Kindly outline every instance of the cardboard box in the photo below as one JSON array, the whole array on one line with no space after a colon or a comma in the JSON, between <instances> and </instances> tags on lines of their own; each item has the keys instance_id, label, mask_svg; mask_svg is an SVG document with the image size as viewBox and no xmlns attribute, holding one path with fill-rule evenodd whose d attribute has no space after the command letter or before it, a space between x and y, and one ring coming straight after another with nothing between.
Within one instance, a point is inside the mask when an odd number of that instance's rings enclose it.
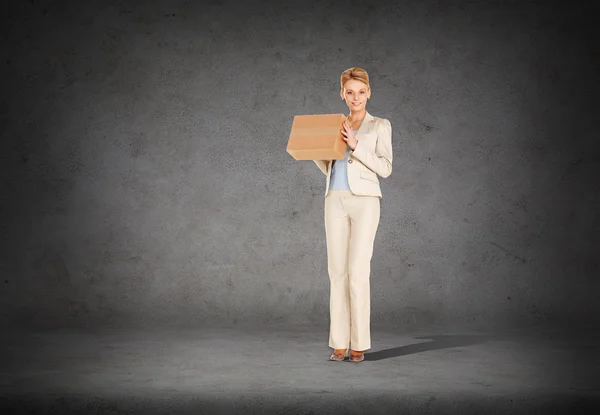
<instances>
[{"instance_id":1,"label":"cardboard box","mask_svg":"<svg viewBox=\"0 0 600 415\"><path fill-rule=\"evenodd\" d=\"M347 144L343 139L341 131L343 123L347 118L342 114L323 114L321 115L299 115L295 116L293 122L287 146L287 152L296 160L340 160L344 158Z\"/></svg>"}]
</instances>

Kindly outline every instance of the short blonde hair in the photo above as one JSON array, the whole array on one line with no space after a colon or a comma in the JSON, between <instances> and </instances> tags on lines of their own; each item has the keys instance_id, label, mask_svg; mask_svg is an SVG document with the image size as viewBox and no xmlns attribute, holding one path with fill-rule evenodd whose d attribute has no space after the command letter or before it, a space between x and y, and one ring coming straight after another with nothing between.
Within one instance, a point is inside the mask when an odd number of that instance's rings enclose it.
<instances>
[{"instance_id":1,"label":"short blonde hair","mask_svg":"<svg viewBox=\"0 0 600 415\"><path fill-rule=\"evenodd\" d=\"M366 84L369 90L370 88L369 77L367 72L363 69L358 67L351 67L342 72L340 79L341 87L340 93L343 93L344 85L348 80L354 79L362 82Z\"/></svg>"}]
</instances>

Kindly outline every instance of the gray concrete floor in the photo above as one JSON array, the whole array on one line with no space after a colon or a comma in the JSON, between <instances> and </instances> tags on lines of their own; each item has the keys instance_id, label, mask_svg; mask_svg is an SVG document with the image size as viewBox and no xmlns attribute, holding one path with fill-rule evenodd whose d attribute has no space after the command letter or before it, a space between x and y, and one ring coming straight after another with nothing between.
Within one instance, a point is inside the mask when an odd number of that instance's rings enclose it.
<instances>
[{"instance_id":1,"label":"gray concrete floor","mask_svg":"<svg viewBox=\"0 0 600 415\"><path fill-rule=\"evenodd\" d=\"M272 326L130 330L64 330L29 332L4 332L1 351L0 409L33 413L278 413L462 413L583 413L600 402L600 360L598 356L599 332L588 328L568 331L542 327L491 332L458 330L439 327L410 331L387 326L372 325L372 348L362 363L328 362L327 327L270 325Z\"/></svg>"}]
</instances>

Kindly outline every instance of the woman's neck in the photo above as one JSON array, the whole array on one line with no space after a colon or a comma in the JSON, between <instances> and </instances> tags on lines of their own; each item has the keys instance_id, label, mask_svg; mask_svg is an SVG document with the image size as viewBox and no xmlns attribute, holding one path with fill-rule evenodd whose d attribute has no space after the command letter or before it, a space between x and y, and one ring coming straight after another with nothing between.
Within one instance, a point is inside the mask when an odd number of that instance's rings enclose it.
<instances>
[{"instance_id":1,"label":"woman's neck","mask_svg":"<svg viewBox=\"0 0 600 415\"><path fill-rule=\"evenodd\" d=\"M348 118L351 121L355 122L359 122L363 120L366 115L366 111L364 108L363 110L354 112L352 110Z\"/></svg>"}]
</instances>

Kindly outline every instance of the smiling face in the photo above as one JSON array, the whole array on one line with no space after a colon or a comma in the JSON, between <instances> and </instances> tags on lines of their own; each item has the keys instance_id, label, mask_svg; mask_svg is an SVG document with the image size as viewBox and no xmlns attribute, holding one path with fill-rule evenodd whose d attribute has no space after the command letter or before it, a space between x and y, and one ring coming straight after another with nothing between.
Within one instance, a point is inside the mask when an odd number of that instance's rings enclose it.
<instances>
[{"instance_id":1,"label":"smiling face","mask_svg":"<svg viewBox=\"0 0 600 415\"><path fill-rule=\"evenodd\" d=\"M370 88L365 83L355 79L351 79L346 81L344 85L343 91L341 91L341 98L345 99L346 103L348 107L351 111L360 111L365 109L367 101L371 94Z\"/></svg>"}]
</instances>

